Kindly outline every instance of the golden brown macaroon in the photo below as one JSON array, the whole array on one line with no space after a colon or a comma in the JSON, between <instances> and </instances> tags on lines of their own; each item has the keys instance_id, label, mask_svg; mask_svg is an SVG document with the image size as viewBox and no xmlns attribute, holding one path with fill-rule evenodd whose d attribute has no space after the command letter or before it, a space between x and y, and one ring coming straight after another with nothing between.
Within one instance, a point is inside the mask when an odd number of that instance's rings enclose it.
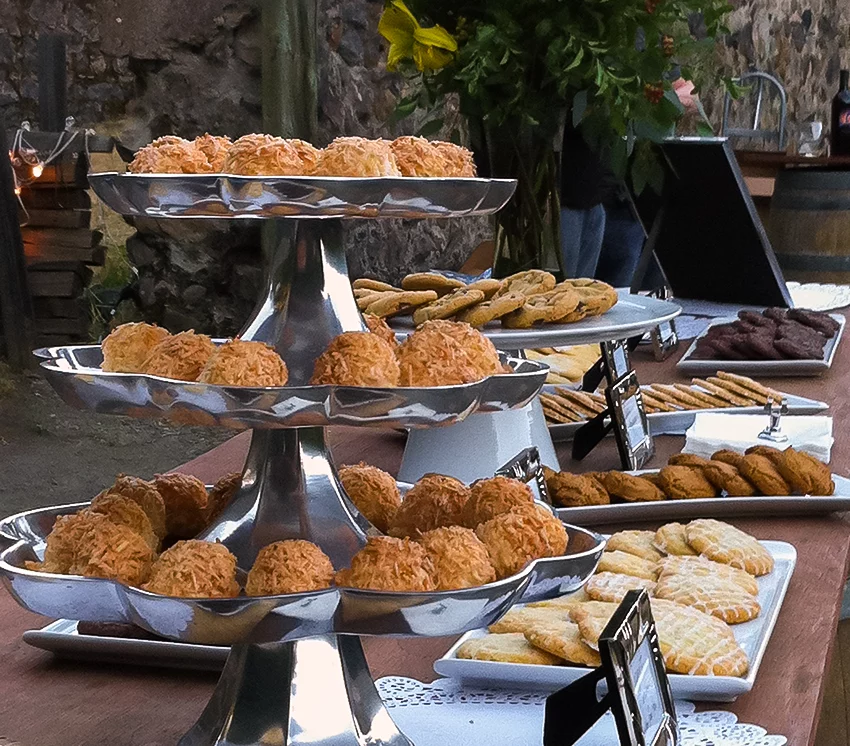
<instances>
[{"instance_id":1,"label":"golden brown macaroon","mask_svg":"<svg viewBox=\"0 0 850 746\"><path fill-rule=\"evenodd\" d=\"M91 543L86 546L84 551L78 552L68 572L72 574L110 579L134 586L139 586L148 579L156 553L142 536L130 527L107 520L104 524L98 526L91 535Z\"/></svg>"},{"instance_id":2,"label":"golden brown macaroon","mask_svg":"<svg viewBox=\"0 0 850 746\"><path fill-rule=\"evenodd\" d=\"M285 363L273 347L262 342L234 339L217 347L207 361L198 378L202 382L219 385L262 387L278 387L287 385L288 371Z\"/></svg>"},{"instance_id":3,"label":"golden brown macaroon","mask_svg":"<svg viewBox=\"0 0 850 746\"><path fill-rule=\"evenodd\" d=\"M383 318L370 314L364 314L363 318L370 332L377 335L391 346L394 350L399 346L395 334Z\"/></svg>"},{"instance_id":4,"label":"golden brown macaroon","mask_svg":"<svg viewBox=\"0 0 850 746\"><path fill-rule=\"evenodd\" d=\"M134 476L119 474L114 484L101 494L118 494L128 497L138 504L145 512L150 520L153 531L160 540L167 535L165 502L153 483Z\"/></svg>"},{"instance_id":5,"label":"golden brown macaroon","mask_svg":"<svg viewBox=\"0 0 850 746\"><path fill-rule=\"evenodd\" d=\"M236 577L237 564L236 558L223 544L196 540L179 541L161 554L152 567L149 581L142 586L143 590L166 596L190 598L230 598L238 596L240 589Z\"/></svg>"},{"instance_id":6,"label":"golden brown macaroon","mask_svg":"<svg viewBox=\"0 0 850 746\"><path fill-rule=\"evenodd\" d=\"M245 591L248 596L260 596L307 592L329 588L333 580L334 570L331 561L316 544L303 540L284 540L267 545L261 549L247 577Z\"/></svg>"},{"instance_id":7,"label":"golden brown macaroon","mask_svg":"<svg viewBox=\"0 0 850 746\"><path fill-rule=\"evenodd\" d=\"M726 462L711 460L702 469L703 475L719 490L725 491L728 496L752 496L756 494L755 487L743 477L735 466Z\"/></svg>"},{"instance_id":8,"label":"golden brown macaroon","mask_svg":"<svg viewBox=\"0 0 850 746\"><path fill-rule=\"evenodd\" d=\"M107 523L111 523L105 515L94 513L90 511L81 511L74 514L58 516L55 520L51 531L46 538L46 544L41 571L65 575L76 562L81 551L85 552L93 543L95 533Z\"/></svg>"},{"instance_id":9,"label":"golden brown macaroon","mask_svg":"<svg viewBox=\"0 0 850 746\"><path fill-rule=\"evenodd\" d=\"M209 525L221 514L233 498L240 487L242 482L242 475L239 471L225 475L218 479L208 493L206 516L206 524Z\"/></svg>"},{"instance_id":10,"label":"golden brown macaroon","mask_svg":"<svg viewBox=\"0 0 850 746\"><path fill-rule=\"evenodd\" d=\"M452 590L479 586L496 580L496 573L486 547L477 537L471 529L458 526L449 526L435 529L423 534L418 540L426 550L434 567L434 576L437 590Z\"/></svg>"},{"instance_id":11,"label":"golden brown macaroon","mask_svg":"<svg viewBox=\"0 0 850 746\"><path fill-rule=\"evenodd\" d=\"M558 519L542 506L532 505L528 507L516 508L509 512L498 515L489 521L476 527L476 535L486 545L498 577L503 578L519 572L530 562L537 559L562 555L566 550L568 539L564 526Z\"/></svg>"},{"instance_id":12,"label":"golden brown macaroon","mask_svg":"<svg viewBox=\"0 0 850 746\"><path fill-rule=\"evenodd\" d=\"M516 507L533 504L534 495L530 487L518 480L502 476L496 476L491 478L478 480L471 485L469 498L462 511L462 521L465 526L472 529L498 515L509 511Z\"/></svg>"},{"instance_id":13,"label":"golden brown macaroon","mask_svg":"<svg viewBox=\"0 0 850 746\"><path fill-rule=\"evenodd\" d=\"M834 494L835 486L829 466L807 453L790 447L783 452L775 464L782 477L790 484L793 490L804 495L826 496Z\"/></svg>"},{"instance_id":14,"label":"golden brown macaroon","mask_svg":"<svg viewBox=\"0 0 850 746\"><path fill-rule=\"evenodd\" d=\"M402 386L432 386L455 385L473 382L503 372L502 366L497 353L491 342L467 323L440 320L426 322L407 338L397 351Z\"/></svg>"},{"instance_id":15,"label":"golden brown macaroon","mask_svg":"<svg viewBox=\"0 0 850 746\"><path fill-rule=\"evenodd\" d=\"M476 177L476 169L473 157L473 153L468 149L450 142L440 141L432 141L431 145L438 153L442 158L444 162L443 171L443 175L447 177Z\"/></svg>"},{"instance_id":16,"label":"golden brown macaroon","mask_svg":"<svg viewBox=\"0 0 850 746\"><path fill-rule=\"evenodd\" d=\"M146 374L184 381L196 381L208 360L215 350L215 346L208 335L197 334L193 331L186 331L167 337L155 346L143 363L142 370Z\"/></svg>"},{"instance_id":17,"label":"golden brown macaroon","mask_svg":"<svg viewBox=\"0 0 850 746\"><path fill-rule=\"evenodd\" d=\"M206 157L212 172L219 173L224 171L224 164L229 150L232 145L230 138L226 136L216 136L206 133L195 138L194 143L196 149L203 153Z\"/></svg>"},{"instance_id":18,"label":"golden brown macaroon","mask_svg":"<svg viewBox=\"0 0 850 746\"><path fill-rule=\"evenodd\" d=\"M393 348L378 335L368 332L344 332L333 339L328 347L316 361L310 384L315 385L331 384L366 387L394 387L399 385L399 365Z\"/></svg>"},{"instance_id":19,"label":"golden brown macaroon","mask_svg":"<svg viewBox=\"0 0 850 746\"><path fill-rule=\"evenodd\" d=\"M631 502L656 501L666 499L666 493L647 479L622 472L612 471L606 473L604 477L604 485L609 495Z\"/></svg>"},{"instance_id":20,"label":"golden brown macaroon","mask_svg":"<svg viewBox=\"0 0 850 746\"><path fill-rule=\"evenodd\" d=\"M205 485L194 476L176 473L155 476L153 483L163 499L166 510L166 525L168 535L175 538L186 539L196 536L206 526L209 497Z\"/></svg>"},{"instance_id":21,"label":"golden brown macaroon","mask_svg":"<svg viewBox=\"0 0 850 746\"><path fill-rule=\"evenodd\" d=\"M360 177L402 176L390 143L386 140L371 140L359 137L338 137L319 153L318 160L314 172L316 176Z\"/></svg>"},{"instance_id":22,"label":"golden brown macaroon","mask_svg":"<svg viewBox=\"0 0 850 746\"><path fill-rule=\"evenodd\" d=\"M396 481L391 475L376 467L361 462L355 465L342 466L339 470L339 478L346 493L360 512L380 531L386 533L390 523L402 502Z\"/></svg>"},{"instance_id":23,"label":"golden brown macaroon","mask_svg":"<svg viewBox=\"0 0 850 746\"><path fill-rule=\"evenodd\" d=\"M128 323L117 326L103 341L101 345L103 357L102 370L110 372L118 372L135 373L142 372L144 363L155 346L171 335L168 331L155 325L144 323Z\"/></svg>"},{"instance_id":24,"label":"golden brown macaroon","mask_svg":"<svg viewBox=\"0 0 850 746\"><path fill-rule=\"evenodd\" d=\"M205 153L196 147L195 143L175 136L166 136L157 139L139 150L127 168L130 173L152 173L156 174L181 173L189 174L204 173L210 173L212 169Z\"/></svg>"},{"instance_id":25,"label":"golden brown macaroon","mask_svg":"<svg viewBox=\"0 0 850 746\"><path fill-rule=\"evenodd\" d=\"M756 487L761 494L771 496L785 496L790 495L792 491L790 486L777 469L775 465L768 457L754 453L743 457L738 466L741 475Z\"/></svg>"},{"instance_id":26,"label":"golden brown macaroon","mask_svg":"<svg viewBox=\"0 0 850 746\"><path fill-rule=\"evenodd\" d=\"M553 502L564 507L576 507L592 505L604 505L610 503L610 497L600 481L590 476L555 471L544 467L544 471L547 487Z\"/></svg>"},{"instance_id":27,"label":"golden brown macaroon","mask_svg":"<svg viewBox=\"0 0 850 746\"><path fill-rule=\"evenodd\" d=\"M318 160L319 151L309 144L301 140L281 138L263 134L251 134L238 138L229 149L223 167L224 172L241 175L285 175L290 176L307 175L312 173Z\"/></svg>"},{"instance_id":28,"label":"golden brown macaroon","mask_svg":"<svg viewBox=\"0 0 850 746\"><path fill-rule=\"evenodd\" d=\"M692 499L717 497L719 491L704 475L699 467L681 465L665 466L659 472L659 482L664 493L671 499Z\"/></svg>"},{"instance_id":29,"label":"golden brown macaroon","mask_svg":"<svg viewBox=\"0 0 850 746\"><path fill-rule=\"evenodd\" d=\"M458 480L451 477L434 474L426 474L409 490L392 520L388 530L389 534L396 537L414 537L439 527L463 524L463 508L470 496L470 489Z\"/></svg>"},{"instance_id":30,"label":"golden brown macaroon","mask_svg":"<svg viewBox=\"0 0 850 746\"><path fill-rule=\"evenodd\" d=\"M150 519L142 508L128 496L107 493L96 496L89 507L92 512L102 514L114 523L128 526L142 537L155 553L160 548L160 540L154 532Z\"/></svg>"},{"instance_id":31,"label":"golden brown macaroon","mask_svg":"<svg viewBox=\"0 0 850 746\"><path fill-rule=\"evenodd\" d=\"M437 148L425 138L413 136L401 136L391 142L391 147L401 174L407 177L443 177L449 175L445 172L448 165L447 161Z\"/></svg>"},{"instance_id":32,"label":"golden brown macaroon","mask_svg":"<svg viewBox=\"0 0 850 746\"><path fill-rule=\"evenodd\" d=\"M367 544L352 558L351 567L340 571L336 575L336 583L341 586L382 591L409 592L426 592L436 590L433 564L424 547L412 540L387 537L373 537L368 539Z\"/></svg>"}]
</instances>

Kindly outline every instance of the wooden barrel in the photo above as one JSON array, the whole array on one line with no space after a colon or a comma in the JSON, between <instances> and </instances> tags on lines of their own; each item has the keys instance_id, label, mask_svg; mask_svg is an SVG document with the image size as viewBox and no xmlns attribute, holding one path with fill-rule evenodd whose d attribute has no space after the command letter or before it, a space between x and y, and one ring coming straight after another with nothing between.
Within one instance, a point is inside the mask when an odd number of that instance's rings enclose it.
<instances>
[{"instance_id":1,"label":"wooden barrel","mask_svg":"<svg viewBox=\"0 0 850 746\"><path fill-rule=\"evenodd\" d=\"M777 178L771 203L769 223L769 237L786 280L850 284L850 171L823 171L811 169L782 170Z\"/></svg>"}]
</instances>

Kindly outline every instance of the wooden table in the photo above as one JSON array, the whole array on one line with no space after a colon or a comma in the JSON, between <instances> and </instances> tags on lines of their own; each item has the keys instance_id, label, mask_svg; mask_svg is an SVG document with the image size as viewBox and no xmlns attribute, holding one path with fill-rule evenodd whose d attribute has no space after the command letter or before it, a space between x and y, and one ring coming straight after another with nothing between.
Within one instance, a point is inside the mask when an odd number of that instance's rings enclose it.
<instances>
[{"instance_id":1,"label":"wooden table","mask_svg":"<svg viewBox=\"0 0 850 746\"><path fill-rule=\"evenodd\" d=\"M44 625L44 619L19 608L5 591L0 595L0 659L4 664L0 685L0 745L37 746L164 746L174 744L196 719L211 694L216 678L214 674L54 660L52 656L23 644L21 632ZM843 515L800 519L748 519L733 522L762 539L788 540L798 548L798 564L753 691L727 707L743 721L763 725L770 733L785 734L792 746L814 743L847 570L850 541L850 522ZM819 379L788 379L768 381L770 386L831 402L838 442L833 453L834 470L846 475L850 466L848 395L842 388L840 371L850 370L850 345L846 339L839 349L833 371ZM434 678L432 662L446 651L454 639L369 639L364 643L374 676L405 675L428 681ZM364 460L394 472L399 466L404 439L398 433L364 429L336 428L329 435L337 464ZM248 434L242 434L180 469L210 482L222 473L239 469L248 447ZM563 466L577 471L616 467L616 451L609 439L581 465L570 464L566 448L559 449ZM673 359L658 365L638 354L638 372L643 381L667 382L676 379ZM682 447L682 437L657 438L657 464Z\"/></svg>"}]
</instances>

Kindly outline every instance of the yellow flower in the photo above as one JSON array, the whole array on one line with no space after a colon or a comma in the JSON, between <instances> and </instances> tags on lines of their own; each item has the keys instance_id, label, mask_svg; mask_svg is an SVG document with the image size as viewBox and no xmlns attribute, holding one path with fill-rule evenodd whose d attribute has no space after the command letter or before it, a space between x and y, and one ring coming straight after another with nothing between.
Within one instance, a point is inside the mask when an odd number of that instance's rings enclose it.
<instances>
[{"instance_id":1,"label":"yellow flower","mask_svg":"<svg viewBox=\"0 0 850 746\"><path fill-rule=\"evenodd\" d=\"M378 25L379 33L390 42L387 60L387 68L392 71L396 69L399 62L405 59L412 59L420 71L440 69L450 63L457 48L457 42L445 29L438 25L427 28L421 26L402 0L392 0L385 8Z\"/></svg>"}]
</instances>

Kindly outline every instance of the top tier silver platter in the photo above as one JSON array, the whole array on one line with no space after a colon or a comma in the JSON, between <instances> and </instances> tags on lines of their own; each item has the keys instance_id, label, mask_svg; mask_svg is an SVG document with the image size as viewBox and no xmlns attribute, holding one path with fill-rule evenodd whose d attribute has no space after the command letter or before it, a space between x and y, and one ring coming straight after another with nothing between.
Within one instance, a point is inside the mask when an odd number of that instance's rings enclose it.
<instances>
[{"instance_id":1,"label":"top tier silver platter","mask_svg":"<svg viewBox=\"0 0 850 746\"><path fill-rule=\"evenodd\" d=\"M490 323L480 330L501 350L514 350L596 343L625 339L644 333L661 324L669 321L679 315L682 309L677 304L647 296L634 295L620 289L618 303L603 315L568 324L548 324L526 329L514 329L504 328L497 322ZM393 321L392 326L396 332L403 334L411 332L414 327L409 316Z\"/></svg>"},{"instance_id":2,"label":"top tier silver platter","mask_svg":"<svg viewBox=\"0 0 850 746\"><path fill-rule=\"evenodd\" d=\"M313 218L336 217L375 218L439 218L480 216L491 214L502 208L514 193L517 181L509 179L383 177L367 178L348 178L301 176L247 176L216 174L156 174L100 173L88 175L89 183L99 198L111 208L122 215L155 218Z\"/></svg>"}]
</instances>

